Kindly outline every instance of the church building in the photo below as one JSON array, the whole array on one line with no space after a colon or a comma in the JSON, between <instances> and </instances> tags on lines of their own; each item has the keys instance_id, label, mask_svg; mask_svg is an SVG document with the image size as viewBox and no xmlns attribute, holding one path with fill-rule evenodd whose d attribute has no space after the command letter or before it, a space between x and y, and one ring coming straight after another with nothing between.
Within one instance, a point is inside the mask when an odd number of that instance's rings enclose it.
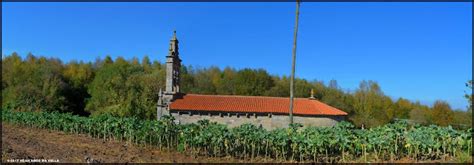
<instances>
[{"instance_id":1,"label":"church building","mask_svg":"<svg viewBox=\"0 0 474 165\"><path fill-rule=\"evenodd\" d=\"M172 115L180 124L194 123L200 120L207 119L211 121L228 125L230 127L238 126L245 123L249 123L269 129L287 127L289 123L289 107L290 99L285 97L250 96L220 95L186 94L180 92L180 74L181 60L179 56L178 43L175 31L170 42L169 54L166 57L166 87L164 92L160 90L157 108L157 118L159 119L165 115ZM299 123L305 126L333 126L338 122L345 119L347 113L316 100L313 96L309 98L294 98L293 118L295 123Z\"/></svg>"}]
</instances>

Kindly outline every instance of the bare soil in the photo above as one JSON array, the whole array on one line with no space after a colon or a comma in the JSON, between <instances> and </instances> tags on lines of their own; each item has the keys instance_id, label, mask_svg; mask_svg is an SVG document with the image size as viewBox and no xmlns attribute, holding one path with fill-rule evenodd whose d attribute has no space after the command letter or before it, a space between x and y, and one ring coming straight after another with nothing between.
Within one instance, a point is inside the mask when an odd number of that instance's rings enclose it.
<instances>
[{"instance_id":1,"label":"bare soil","mask_svg":"<svg viewBox=\"0 0 474 165\"><path fill-rule=\"evenodd\" d=\"M90 137L86 135L76 134L72 135L63 132L31 128L21 127L9 124L2 123L2 162L7 162L13 159L42 159L59 160L59 162L63 162L86 163L87 161L110 162L122 162L120 163L134 162L138 163L143 162L158 162L177 163L192 162L196 163L219 162L244 162L244 160L238 160L230 157L222 158L213 158L201 156L197 157L178 152L166 151L161 151L155 148L139 146L125 142L110 140L104 140Z\"/></svg>"},{"instance_id":2,"label":"bare soil","mask_svg":"<svg viewBox=\"0 0 474 165\"><path fill-rule=\"evenodd\" d=\"M114 163L118 162L123 163L140 163L144 162L167 163L245 163L253 162L258 163L284 163L281 161L263 158L259 158L252 160L246 160L229 157L218 157L218 158L203 156L195 156L180 152L163 150L153 147L147 147L120 141L93 138L83 134L68 134L63 132L41 129L31 128L2 123L2 162L8 162L15 159L22 159L26 160L39 159L59 160L60 163L85 163L89 162ZM392 162L384 162L387 163L414 163L418 161L406 158ZM423 161L423 163L452 163L456 161L449 160L439 160ZM353 160L352 163L361 162L360 160Z\"/></svg>"}]
</instances>

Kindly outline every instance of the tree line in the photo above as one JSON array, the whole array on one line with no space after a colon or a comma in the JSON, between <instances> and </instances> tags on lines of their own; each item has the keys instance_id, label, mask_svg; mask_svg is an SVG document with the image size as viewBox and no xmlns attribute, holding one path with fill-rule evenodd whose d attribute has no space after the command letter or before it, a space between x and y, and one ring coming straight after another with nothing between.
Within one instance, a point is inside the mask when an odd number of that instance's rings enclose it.
<instances>
[{"instance_id":1,"label":"tree line","mask_svg":"<svg viewBox=\"0 0 474 165\"><path fill-rule=\"evenodd\" d=\"M98 58L93 62L72 61L65 63L56 58L50 58L29 54L23 59L16 52L2 57L2 106L15 109L19 111L53 111L83 115L94 115L107 114L119 117L136 117L144 119L156 119L156 105L159 90L165 88L165 64L158 61L152 61L146 56L140 60L135 57L131 59L120 57L113 59L108 55L103 59ZM322 81L295 78L295 96L306 98L310 96L310 90L314 89L314 96L320 101L349 113L348 120L357 126L373 127L385 124L395 120L407 120L422 124L435 124L443 126L450 125L464 127L471 127L472 119L472 106L467 107L467 111L453 110L447 102L440 100L429 106L402 98L394 99L384 94L379 84L374 81L361 81L358 88L353 91L343 90L334 79L326 83ZM181 66L181 91L186 93L265 96L288 97L290 80L287 76L270 75L265 69L237 69L229 67L222 69L214 66L202 68L203 67ZM464 96L471 106L472 100L472 80L466 83L466 87L469 91Z\"/></svg>"}]
</instances>

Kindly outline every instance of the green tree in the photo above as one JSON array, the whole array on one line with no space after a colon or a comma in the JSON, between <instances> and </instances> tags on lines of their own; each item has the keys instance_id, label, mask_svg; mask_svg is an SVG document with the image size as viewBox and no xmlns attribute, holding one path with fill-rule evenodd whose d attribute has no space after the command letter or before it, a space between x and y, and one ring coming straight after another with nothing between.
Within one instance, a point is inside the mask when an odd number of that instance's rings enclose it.
<instances>
[{"instance_id":1,"label":"green tree","mask_svg":"<svg viewBox=\"0 0 474 165\"><path fill-rule=\"evenodd\" d=\"M72 112L64 95L65 90L68 87L61 73L63 67L60 60L52 58L48 59L44 57L37 58L34 54L29 53L23 62L17 53L13 53L11 56L3 57L2 60L2 104L5 106L9 106L19 110L30 111L49 111Z\"/></svg>"},{"instance_id":2,"label":"green tree","mask_svg":"<svg viewBox=\"0 0 474 165\"><path fill-rule=\"evenodd\" d=\"M319 89L323 90L322 97L321 101L327 104L332 106L349 113L352 112L353 99L352 95L344 93L337 84L337 80L331 80L329 83L327 88ZM353 114L349 114L350 116Z\"/></svg>"},{"instance_id":3,"label":"green tree","mask_svg":"<svg viewBox=\"0 0 474 165\"><path fill-rule=\"evenodd\" d=\"M389 119L385 111L388 109L391 104L391 99L385 96L381 90L379 85L375 82L371 81L362 81L354 95L354 114L350 118L357 126L372 127L387 123Z\"/></svg>"},{"instance_id":4,"label":"green tree","mask_svg":"<svg viewBox=\"0 0 474 165\"><path fill-rule=\"evenodd\" d=\"M274 83L272 78L265 70L261 69L255 70L246 68L242 70L238 71L235 80L235 87L236 89L235 94L240 95L248 95L257 96L262 95L273 86L274 86Z\"/></svg>"},{"instance_id":5,"label":"green tree","mask_svg":"<svg viewBox=\"0 0 474 165\"><path fill-rule=\"evenodd\" d=\"M65 96L70 104L70 108L76 113L82 115L88 115L88 113L84 111L86 99L90 97L89 93L87 91L88 86L94 77L94 71L91 63L86 63L80 62L72 61L65 65L62 74L69 85L65 92Z\"/></svg>"},{"instance_id":6,"label":"green tree","mask_svg":"<svg viewBox=\"0 0 474 165\"><path fill-rule=\"evenodd\" d=\"M218 94L231 95L236 93L235 90L235 82L234 84L235 78L237 73L236 73L235 69L228 67L226 67L223 71L220 78L219 83L215 84L216 86L216 93Z\"/></svg>"},{"instance_id":7,"label":"green tree","mask_svg":"<svg viewBox=\"0 0 474 165\"><path fill-rule=\"evenodd\" d=\"M103 63L106 64L112 64L113 62L112 58L108 55L107 55L104 60Z\"/></svg>"},{"instance_id":8,"label":"green tree","mask_svg":"<svg viewBox=\"0 0 474 165\"><path fill-rule=\"evenodd\" d=\"M150 119L154 118L156 115L156 102L159 89L163 87L164 77L163 72L155 66L150 73L145 73L144 68L140 65L132 64L120 57L115 60L115 62L104 66L98 70L94 79L89 86L88 91L90 93L91 97L86 106L86 110L90 112L94 115L106 113L116 116L133 116L141 118Z\"/></svg>"},{"instance_id":9,"label":"green tree","mask_svg":"<svg viewBox=\"0 0 474 165\"><path fill-rule=\"evenodd\" d=\"M454 110L453 113L453 120L452 122L455 127L460 128L471 128L472 126L472 111Z\"/></svg>"},{"instance_id":10,"label":"green tree","mask_svg":"<svg viewBox=\"0 0 474 165\"><path fill-rule=\"evenodd\" d=\"M450 106L447 102L443 101L437 100L434 104L432 108L433 113L432 117L434 124L440 125L441 126L445 126L450 125L453 121L453 114L452 110Z\"/></svg>"},{"instance_id":11,"label":"green tree","mask_svg":"<svg viewBox=\"0 0 474 165\"><path fill-rule=\"evenodd\" d=\"M408 119L410 116L410 112L413 108L412 103L408 100L403 98L399 98L394 104L388 111L388 115L391 119L393 118L404 119Z\"/></svg>"},{"instance_id":12,"label":"green tree","mask_svg":"<svg viewBox=\"0 0 474 165\"><path fill-rule=\"evenodd\" d=\"M216 94L216 88L215 83L219 82L216 80L219 76L219 71L215 67L210 69L204 68L200 68L191 71L191 75L193 76L193 83L192 88L187 88L189 89L188 93L210 94Z\"/></svg>"},{"instance_id":13,"label":"green tree","mask_svg":"<svg viewBox=\"0 0 474 165\"><path fill-rule=\"evenodd\" d=\"M416 123L423 124L432 124L432 116L430 107L423 105L418 101L417 100L414 104L413 102L413 108L410 112L409 115L410 117L408 118Z\"/></svg>"},{"instance_id":14,"label":"green tree","mask_svg":"<svg viewBox=\"0 0 474 165\"><path fill-rule=\"evenodd\" d=\"M182 66L180 70L180 90L184 93L189 93L193 92L195 82L194 81L194 77L192 74L193 70L192 66Z\"/></svg>"},{"instance_id":15,"label":"green tree","mask_svg":"<svg viewBox=\"0 0 474 165\"><path fill-rule=\"evenodd\" d=\"M151 68L151 64L150 60L148 56L144 56L142 59L142 63L141 63L144 68L145 72L148 72L146 73L150 72Z\"/></svg>"},{"instance_id":16,"label":"green tree","mask_svg":"<svg viewBox=\"0 0 474 165\"><path fill-rule=\"evenodd\" d=\"M305 79L295 78L295 81L294 96L298 98L309 98L311 93L311 89L313 88L312 84L306 80Z\"/></svg>"},{"instance_id":17,"label":"green tree","mask_svg":"<svg viewBox=\"0 0 474 165\"><path fill-rule=\"evenodd\" d=\"M285 76L282 76L281 78L277 76L273 76L275 77L272 77L274 84L271 88L266 91L264 95L278 97L289 97L289 87L290 85L289 78Z\"/></svg>"},{"instance_id":18,"label":"green tree","mask_svg":"<svg viewBox=\"0 0 474 165\"><path fill-rule=\"evenodd\" d=\"M131 62L129 62L133 65L140 65L139 60L137 57L132 57Z\"/></svg>"}]
</instances>

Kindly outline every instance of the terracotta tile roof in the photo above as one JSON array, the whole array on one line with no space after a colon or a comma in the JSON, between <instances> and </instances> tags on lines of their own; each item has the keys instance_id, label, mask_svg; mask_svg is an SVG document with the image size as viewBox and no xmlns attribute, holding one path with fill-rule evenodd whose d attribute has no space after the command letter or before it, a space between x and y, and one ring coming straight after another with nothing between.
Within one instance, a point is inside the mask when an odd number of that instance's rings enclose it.
<instances>
[{"instance_id":1,"label":"terracotta tile roof","mask_svg":"<svg viewBox=\"0 0 474 165\"><path fill-rule=\"evenodd\" d=\"M277 97L247 96L217 95L209 95L187 94L180 99L176 99L169 107L173 110L200 111L236 112L261 113L272 113L289 114L289 98ZM295 98L294 105L294 114L305 115L347 115L347 113L316 100L311 100L307 98Z\"/></svg>"}]
</instances>

